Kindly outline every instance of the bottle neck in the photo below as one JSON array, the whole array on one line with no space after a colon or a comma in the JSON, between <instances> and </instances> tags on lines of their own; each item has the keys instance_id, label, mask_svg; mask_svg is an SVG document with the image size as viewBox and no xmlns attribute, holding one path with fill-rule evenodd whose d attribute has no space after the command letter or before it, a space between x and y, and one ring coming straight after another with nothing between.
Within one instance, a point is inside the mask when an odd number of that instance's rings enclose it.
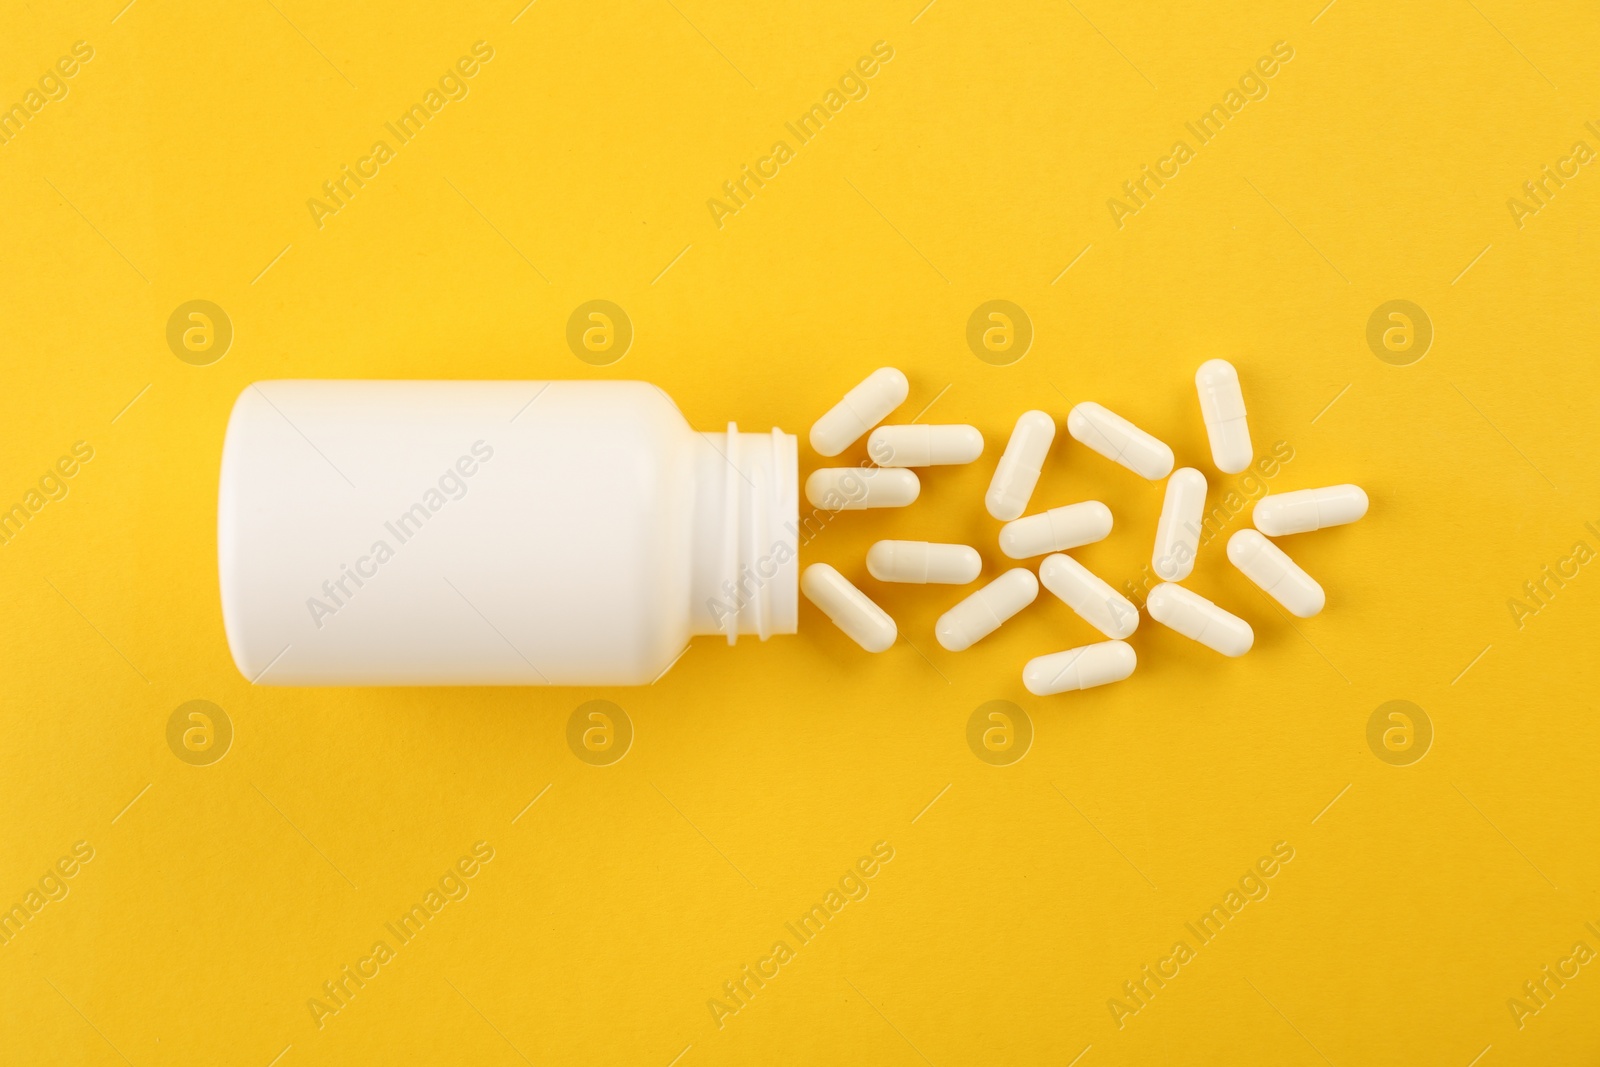
<instances>
[{"instance_id":1,"label":"bottle neck","mask_svg":"<svg viewBox=\"0 0 1600 1067\"><path fill-rule=\"evenodd\" d=\"M695 450L696 481L690 615L691 632L696 635L725 634L732 645L740 634L756 634L764 641L769 635L796 633L798 608L798 458L796 437L774 429L769 434L740 433L731 421L726 433L700 433L706 445Z\"/></svg>"}]
</instances>

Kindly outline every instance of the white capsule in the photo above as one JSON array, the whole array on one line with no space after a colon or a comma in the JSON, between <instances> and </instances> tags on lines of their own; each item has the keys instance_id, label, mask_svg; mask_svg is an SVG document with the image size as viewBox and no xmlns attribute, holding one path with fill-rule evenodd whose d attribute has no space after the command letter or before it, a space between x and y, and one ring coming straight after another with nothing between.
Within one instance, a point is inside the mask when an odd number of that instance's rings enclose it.
<instances>
[{"instance_id":1,"label":"white capsule","mask_svg":"<svg viewBox=\"0 0 1600 1067\"><path fill-rule=\"evenodd\" d=\"M1151 617L1179 633L1230 657L1245 655L1253 643L1253 631L1248 623L1188 589L1172 583L1163 583L1154 588L1147 599L1146 607Z\"/></svg>"},{"instance_id":2,"label":"white capsule","mask_svg":"<svg viewBox=\"0 0 1600 1067\"><path fill-rule=\"evenodd\" d=\"M1253 455L1242 391L1236 369L1230 362L1213 358L1200 365L1195 377L1199 400L1215 466L1224 473L1239 473L1250 465Z\"/></svg>"},{"instance_id":3,"label":"white capsule","mask_svg":"<svg viewBox=\"0 0 1600 1067\"><path fill-rule=\"evenodd\" d=\"M893 645L897 636L897 626L892 618L832 566L818 563L806 567L801 577L800 587L805 596L825 614L848 636L869 652L883 652Z\"/></svg>"},{"instance_id":4,"label":"white capsule","mask_svg":"<svg viewBox=\"0 0 1600 1067\"><path fill-rule=\"evenodd\" d=\"M920 482L915 472L900 468L842 467L838 468L821 468L812 472L806 483L806 498L812 506L832 511L907 506L916 500L920 492Z\"/></svg>"},{"instance_id":5,"label":"white capsule","mask_svg":"<svg viewBox=\"0 0 1600 1067\"><path fill-rule=\"evenodd\" d=\"M1031 410L1019 416L991 481L986 497L986 506L991 516L1001 521L1015 520L1023 514L1040 475L1041 468L1056 433L1054 420L1043 411Z\"/></svg>"},{"instance_id":6,"label":"white capsule","mask_svg":"<svg viewBox=\"0 0 1600 1067\"><path fill-rule=\"evenodd\" d=\"M812 447L818 454L830 457L841 453L903 402L909 394L909 381L899 369L884 367L875 371L850 391L812 426L809 439Z\"/></svg>"},{"instance_id":7,"label":"white capsule","mask_svg":"<svg viewBox=\"0 0 1600 1067\"><path fill-rule=\"evenodd\" d=\"M1075 439L1104 456L1151 480L1164 479L1173 469L1174 457L1172 450L1159 440L1097 403L1086 402L1076 405L1070 412L1067 421L1068 432Z\"/></svg>"},{"instance_id":8,"label":"white capsule","mask_svg":"<svg viewBox=\"0 0 1600 1067\"><path fill-rule=\"evenodd\" d=\"M1173 472L1167 482L1163 506L1158 522L1151 563L1157 576L1167 581L1179 581L1189 576L1193 569L1199 544L1207 487L1205 476L1196 469L1186 467Z\"/></svg>"},{"instance_id":9,"label":"white capsule","mask_svg":"<svg viewBox=\"0 0 1600 1067\"><path fill-rule=\"evenodd\" d=\"M941 646L950 651L962 651L991 633L1036 598L1039 586L1038 580L1030 570L1020 567L1008 570L964 599L940 617L936 624L936 636Z\"/></svg>"},{"instance_id":10,"label":"white capsule","mask_svg":"<svg viewBox=\"0 0 1600 1067\"><path fill-rule=\"evenodd\" d=\"M1123 641L1113 640L1080 647L1038 657L1028 661L1023 670L1023 683L1030 693L1041 696L1085 689L1126 679L1135 669L1137 659L1134 649Z\"/></svg>"},{"instance_id":11,"label":"white capsule","mask_svg":"<svg viewBox=\"0 0 1600 1067\"><path fill-rule=\"evenodd\" d=\"M977 428L969 425L907 425L879 426L868 438L868 453L874 462L883 467L918 467L972 463L982 454L984 447L983 436Z\"/></svg>"},{"instance_id":12,"label":"white capsule","mask_svg":"<svg viewBox=\"0 0 1600 1067\"><path fill-rule=\"evenodd\" d=\"M981 558L975 549L967 545L899 540L881 540L872 545L865 560L870 574L879 581L917 584L966 584L976 579L982 570Z\"/></svg>"},{"instance_id":13,"label":"white capsule","mask_svg":"<svg viewBox=\"0 0 1600 1067\"><path fill-rule=\"evenodd\" d=\"M1133 604L1076 560L1066 555L1056 554L1047 557L1040 565L1039 580L1047 589L1093 627L1112 639L1125 639L1138 628L1139 612Z\"/></svg>"},{"instance_id":14,"label":"white capsule","mask_svg":"<svg viewBox=\"0 0 1600 1067\"><path fill-rule=\"evenodd\" d=\"M1109 508L1099 501L1091 500L1052 509L1006 523L1000 531L999 543L1004 554L1013 559L1021 559L1076 547L1102 540L1110 534L1114 519Z\"/></svg>"},{"instance_id":15,"label":"white capsule","mask_svg":"<svg viewBox=\"0 0 1600 1067\"><path fill-rule=\"evenodd\" d=\"M1323 609L1326 597L1323 588L1277 546L1256 530L1242 528L1231 536L1227 546L1227 554L1231 562L1247 577L1291 613L1302 618L1313 617Z\"/></svg>"},{"instance_id":16,"label":"white capsule","mask_svg":"<svg viewBox=\"0 0 1600 1067\"><path fill-rule=\"evenodd\" d=\"M1358 521L1368 510L1368 497L1360 487L1352 484L1334 486L1270 495L1257 503L1253 511L1253 522L1257 529L1271 537L1307 532Z\"/></svg>"}]
</instances>

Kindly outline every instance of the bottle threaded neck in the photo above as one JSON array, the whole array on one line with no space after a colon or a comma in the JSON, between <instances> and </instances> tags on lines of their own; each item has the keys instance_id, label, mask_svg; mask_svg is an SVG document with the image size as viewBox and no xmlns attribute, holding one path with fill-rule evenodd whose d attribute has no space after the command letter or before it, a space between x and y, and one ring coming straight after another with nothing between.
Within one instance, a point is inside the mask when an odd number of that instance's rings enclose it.
<instances>
[{"instance_id":1,"label":"bottle threaded neck","mask_svg":"<svg viewBox=\"0 0 1600 1067\"><path fill-rule=\"evenodd\" d=\"M774 429L769 433L741 433L731 421L726 433L701 433L708 447L697 450L695 535L690 614L693 634L725 634L732 645L740 634L755 634L763 640L773 634L791 634L797 631L798 599L798 454L796 437Z\"/></svg>"}]
</instances>

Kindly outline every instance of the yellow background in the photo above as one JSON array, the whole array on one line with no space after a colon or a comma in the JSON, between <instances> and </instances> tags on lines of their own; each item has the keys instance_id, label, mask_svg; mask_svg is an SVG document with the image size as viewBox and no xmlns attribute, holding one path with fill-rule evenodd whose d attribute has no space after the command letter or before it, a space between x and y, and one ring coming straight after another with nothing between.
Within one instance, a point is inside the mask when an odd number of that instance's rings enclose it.
<instances>
[{"instance_id":1,"label":"yellow background","mask_svg":"<svg viewBox=\"0 0 1600 1067\"><path fill-rule=\"evenodd\" d=\"M790 1063L1578 1063L1600 1053L1600 969L1591 963L1519 1029L1506 1002L1600 926L1594 651L1600 579L1592 562L1519 630L1506 602L1598 526L1594 336L1600 176L1591 162L1519 229L1505 202L1600 123L1599 31L1587 5L1471 0L1212 5L895 3L519 2L435 6L106 2L5 6L0 103L18 100L80 39L96 54L1 152L0 502L9 508L79 439L96 455L0 554L0 904L18 900L80 839L96 856L0 953L0 1060L7 1064ZM989 448L971 468L928 471L922 499L904 512L840 515L802 554L840 567L896 616L905 640L874 658L804 604L797 636L727 645L702 638L657 686L622 691L252 689L230 663L214 569L216 481L225 419L245 383L275 377L645 378L668 390L696 428L804 431L855 380L886 363L910 375L912 395L896 417L978 424ZM1373 498L1363 522L1284 543L1330 593L1324 614L1292 625L1208 544L1190 585L1251 621L1256 648L1229 661L1146 620L1131 680L1088 693L1034 699L1019 683L1024 660L1095 636L1049 595L968 653L944 653L931 627L962 590L881 586L865 576L864 549L883 535L969 541L1002 567L981 494L1015 415L1094 398L1158 434L1223 489L1208 457L1191 375L1214 355L1239 365L1257 446L1292 445L1274 492L1354 480ZM1115 509L1116 532L1078 557L1117 583L1146 561L1162 492L1060 435L1034 506L1098 497ZM896 849L870 888L719 1030L706 1005L879 840ZM1106 1006L1279 840L1296 850L1270 887L1120 1030ZM321 1030L306 1005L479 839L496 858ZM895 57L748 205L717 228L706 205L880 39ZM480 39L495 59L320 230L306 205ZM1105 205L1280 40L1295 58L1122 229ZM567 349L567 316L594 297L625 307L637 334L625 359L595 370ZM620 763L589 767L566 748L567 716L592 697L619 703L637 734ZM1020 363L991 367L966 347L967 316L990 298L1026 308L1037 337ZM1364 340L1368 315L1391 298L1419 303L1437 334L1420 363L1381 363ZM225 308L236 337L219 363L192 367L167 348L167 317L192 298ZM1036 734L1021 762L994 768L967 748L967 718L989 699L1018 703ZM236 736L220 763L188 766L166 744L168 716L192 698L223 707ZM1421 762L1391 767L1368 749L1368 716L1391 698L1419 704L1436 734Z\"/></svg>"}]
</instances>

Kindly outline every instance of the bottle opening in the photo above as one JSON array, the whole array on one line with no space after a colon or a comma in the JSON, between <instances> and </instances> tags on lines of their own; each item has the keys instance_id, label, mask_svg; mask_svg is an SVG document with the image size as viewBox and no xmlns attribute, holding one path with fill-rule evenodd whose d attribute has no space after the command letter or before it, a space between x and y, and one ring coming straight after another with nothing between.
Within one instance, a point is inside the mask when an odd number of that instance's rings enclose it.
<instances>
[{"instance_id":1,"label":"bottle opening","mask_svg":"<svg viewBox=\"0 0 1600 1067\"><path fill-rule=\"evenodd\" d=\"M796 633L798 609L798 454L796 437L774 429L769 433L741 433L731 421L726 433L702 433L707 445L697 457L694 565L691 586L691 629L695 635L724 633L732 645L740 634L754 634L765 640L769 635Z\"/></svg>"}]
</instances>

